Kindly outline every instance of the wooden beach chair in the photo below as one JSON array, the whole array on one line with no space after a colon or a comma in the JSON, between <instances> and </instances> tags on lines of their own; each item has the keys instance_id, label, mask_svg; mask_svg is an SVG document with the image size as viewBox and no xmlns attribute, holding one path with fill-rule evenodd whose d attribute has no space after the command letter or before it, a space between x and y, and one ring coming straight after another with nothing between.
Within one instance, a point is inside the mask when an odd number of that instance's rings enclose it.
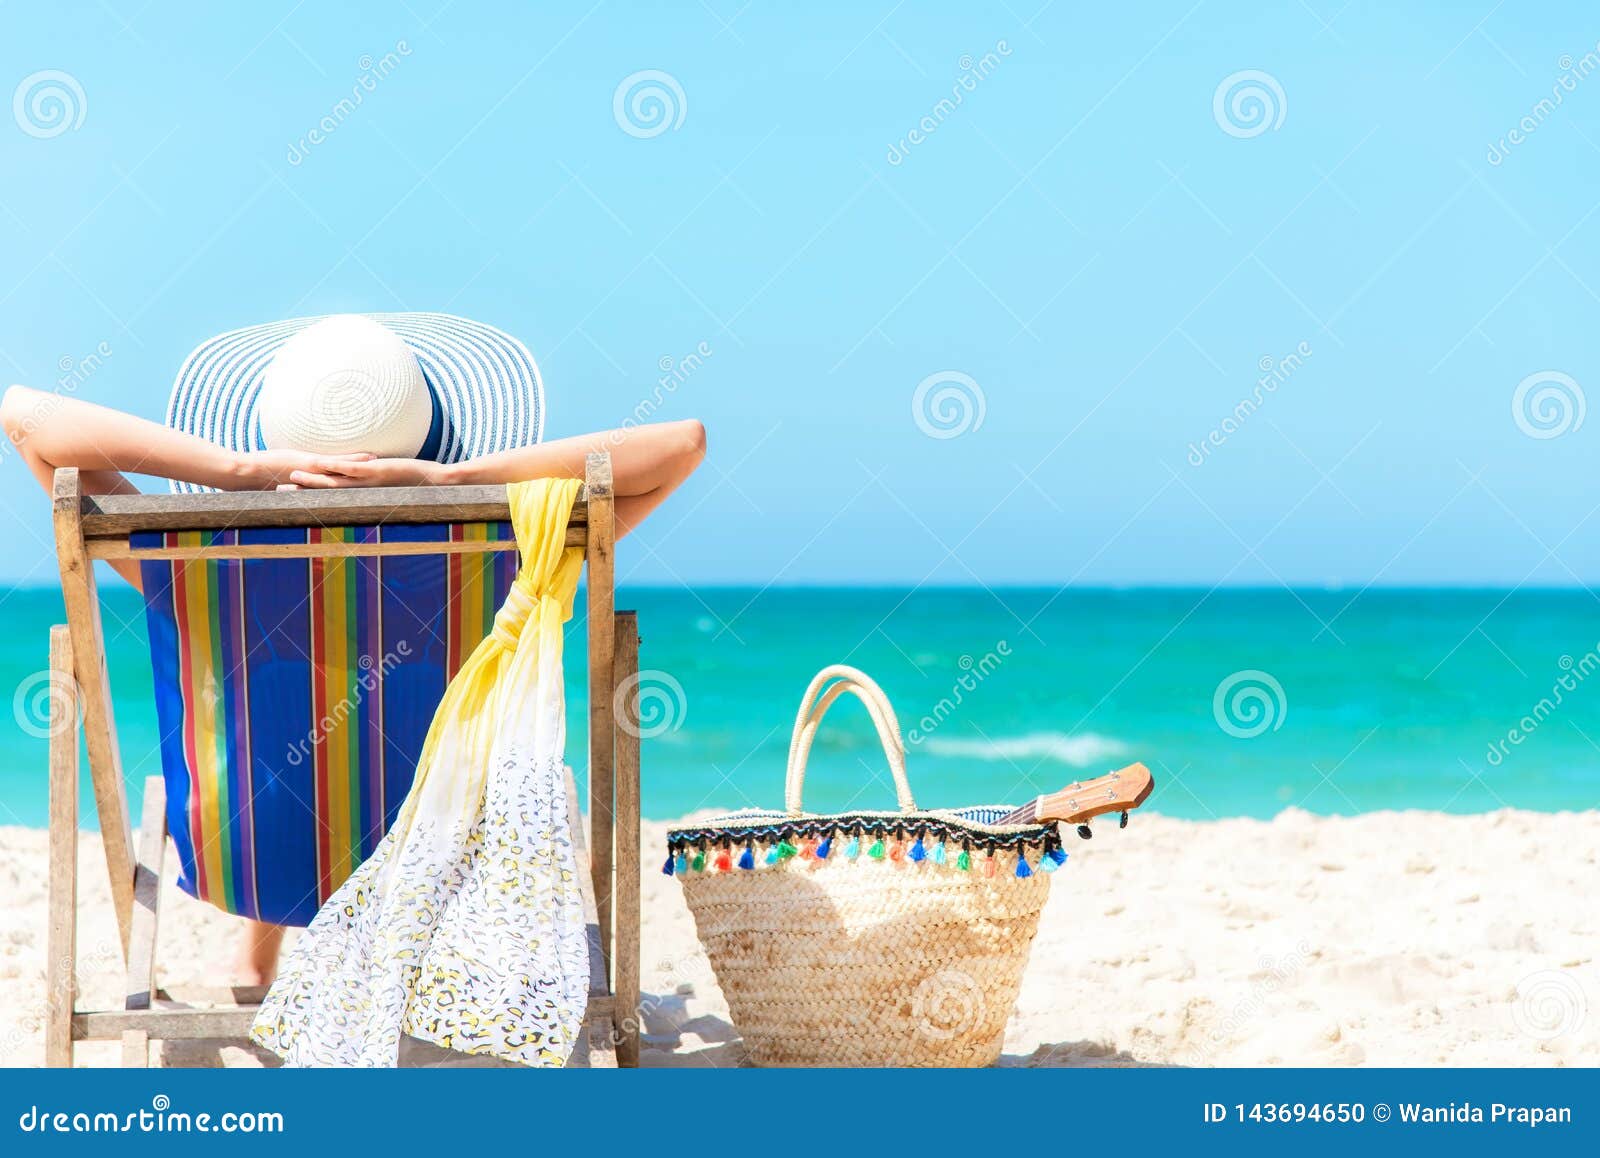
<instances>
[{"instance_id":1,"label":"wooden beach chair","mask_svg":"<svg viewBox=\"0 0 1600 1158\"><path fill-rule=\"evenodd\" d=\"M505 489L491 486L113 496L82 494L76 469L61 469L54 479L54 523L67 623L51 628L52 713L49 752L49 921L47 941L46 1064L71 1066L76 1041L121 1039L124 1066L148 1066L153 1040L243 1040L264 993L244 987L162 987L157 966L160 883L170 835L181 869L204 879L194 891L233 912L262 913L268 875L289 852L273 843L257 874L253 852L186 831L169 834L169 786L179 807L227 812L235 822L229 839L274 842L271 801L253 780L220 805L185 777L183 740L163 726L163 775L146 779L137 849L130 824L110 690L93 560L138 559L144 567L148 602L152 575L194 596L223 573L244 605L246 581L321 610L297 612L325 647L347 647L333 662L307 652L308 672L368 670L372 652L351 663L344 610L367 617L362 591L392 620L404 614L449 639L425 638L414 667L389 669L386 652L376 687L441 684L484 634L516 564ZM630 700L617 707L614 690L638 670L635 613L614 610L614 516L609 455L590 455L585 486L568 529L568 544L583 547L587 569L589 873L583 883L593 968L585 1031L573 1064L637 1066L639 1043L639 731ZM343 790L331 839L323 804L337 792L314 785L319 885L303 906L308 913L369 852L410 782L431 706L420 721L395 720L369 704L332 715L333 734L308 738L302 759L344 743L359 744L352 721L406 735L377 735L379 773L371 785L350 771L359 761L342 754ZM118 1010L77 1009L77 851L79 738L85 740L126 974L125 999ZM217 647L278 646L281 635L251 640L238 608L185 607L179 592L174 633L151 612L153 664L183 665L191 627ZM199 757L189 736L191 763L232 753L238 730L274 715L273 686L257 686L241 700L227 692L233 715L218 710ZM404 597L431 590L418 576L447 576L458 603L407 608ZM199 712L223 698L212 690L206 705L169 693L163 714ZM570 768L567 783L575 839L584 844ZM276 773L254 756L239 762L276 785Z\"/></svg>"}]
</instances>

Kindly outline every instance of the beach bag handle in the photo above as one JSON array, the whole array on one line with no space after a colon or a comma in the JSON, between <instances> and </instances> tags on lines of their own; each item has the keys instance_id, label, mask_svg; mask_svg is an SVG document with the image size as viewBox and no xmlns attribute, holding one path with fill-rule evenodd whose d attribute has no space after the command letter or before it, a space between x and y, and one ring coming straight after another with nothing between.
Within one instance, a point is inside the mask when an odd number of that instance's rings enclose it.
<instances>
[{"instance_id":1,"label":"beach bag handle","mask_svg":"<svg viewBox=\"0 0 1600 1158\"><path fill-rule=\"evenodd\" d=\"M801 815L805 772L810 750L823 717L839 697L847 692L864 702L877 730L894 779L900 811L909 813L917 810L906 775L905 750L897 719L887 696L871 678L853 667L836 663L824 668L813 678L802 700L792 735L786 773L785 806L790 815Z\"/></svg>"}]
</instances>

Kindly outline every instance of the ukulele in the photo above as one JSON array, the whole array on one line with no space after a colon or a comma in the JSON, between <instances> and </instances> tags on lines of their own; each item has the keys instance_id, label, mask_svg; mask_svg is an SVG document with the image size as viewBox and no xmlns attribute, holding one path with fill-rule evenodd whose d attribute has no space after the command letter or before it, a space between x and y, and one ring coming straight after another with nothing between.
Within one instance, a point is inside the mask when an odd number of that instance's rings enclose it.
<instances>
[{"instance_id":1,"label":"ukulele","mask_svg":"<svg viewBox=\"0 0 1600 1158\"><path fill-rule=\"evenodd\" d=\"M1120 827L1127 827L1129 810L1142 804L1153 792L1154 780L1148 768L1143 763L1134 763L1109 774L1087 781L1074 783L1057 792L1045 794L998 820L999 825L1066 823L1078 825L1078 834L1085 840L1093 836L1088 821L1099 815L1120 812Z\"/></svg>"}]
</instances>

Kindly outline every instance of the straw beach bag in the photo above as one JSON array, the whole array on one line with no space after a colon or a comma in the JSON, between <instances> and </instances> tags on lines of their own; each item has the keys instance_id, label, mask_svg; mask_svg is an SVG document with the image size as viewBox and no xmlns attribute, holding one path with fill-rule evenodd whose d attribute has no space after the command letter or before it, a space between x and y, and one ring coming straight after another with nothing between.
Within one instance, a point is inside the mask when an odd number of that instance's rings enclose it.
<instances>
[{"instance_id":1,"label":"straw beach bag","mask_svg":"<svg viewBox=\"0 0 1600 1158\"><path fill-rule=\"evenodd\" d=\"M1007 806L919 811L907 780L904 748L895 714L880 687L858 670L837 664L817 673L802 700L789 750L784 811L745 811L669 832L666 873L677 875L735 1024L758 1065L909 1066L984 1066L997 1060L1053 871L1066 859L1055 825L997 825ZM863 701L879 733L897 791L899 810L816 815L801 810L807 758L824 714L846 692Z\"/></svg>"}]
</instances>

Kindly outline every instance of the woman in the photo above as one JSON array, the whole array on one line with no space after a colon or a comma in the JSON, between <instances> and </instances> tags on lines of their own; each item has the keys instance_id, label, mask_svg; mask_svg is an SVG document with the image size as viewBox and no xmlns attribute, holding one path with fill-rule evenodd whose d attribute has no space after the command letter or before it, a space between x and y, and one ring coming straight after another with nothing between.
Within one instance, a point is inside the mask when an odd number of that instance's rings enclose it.
<instances>
[{"instance_id":1,"label":"woman","mask_svg":"<svg viewBox=\"0 0 1600 1158\"><path fill-rule=\"evenodd\" d=\"M617 536L629 533L691 475L705 456L705 428L696 420L659 423L500 449L458 461L436 461L463 446L484 445L484 438L438 439L440 414L457 428L496 421L492 409L508 405L503 381L468 406L433 381L453 373L471 377L466 361L441 354L425 376L419 360L430 359L429 339L471 324L435 315L387 315L384 321L348 316L241 331L212 340L233 350L258 329L270 343L248 383L255 424L267 435L268 448L240 450L186 431L55 393L13 385L0 401L0 422L13 446L48 494L57 467L77 467L86 493L137 493L129 474L144 474L221 490L313 489L338 487L492 484L539 478L583 478L587 454L605 450L612 458ZM238 966L245 984L269 985L275 976L283 928L250 921ZM529 357L520 383L512 373L512 406L539 403L537 375ZM193 382L202 347L180 373L175 404ZM138 564L127 561L111 564L134 588L142 588ZM513 340L480 326L474 341L505 342L527 356ZM383 454L360 448L367 437Z\"/></svg>"}]
</instances>

